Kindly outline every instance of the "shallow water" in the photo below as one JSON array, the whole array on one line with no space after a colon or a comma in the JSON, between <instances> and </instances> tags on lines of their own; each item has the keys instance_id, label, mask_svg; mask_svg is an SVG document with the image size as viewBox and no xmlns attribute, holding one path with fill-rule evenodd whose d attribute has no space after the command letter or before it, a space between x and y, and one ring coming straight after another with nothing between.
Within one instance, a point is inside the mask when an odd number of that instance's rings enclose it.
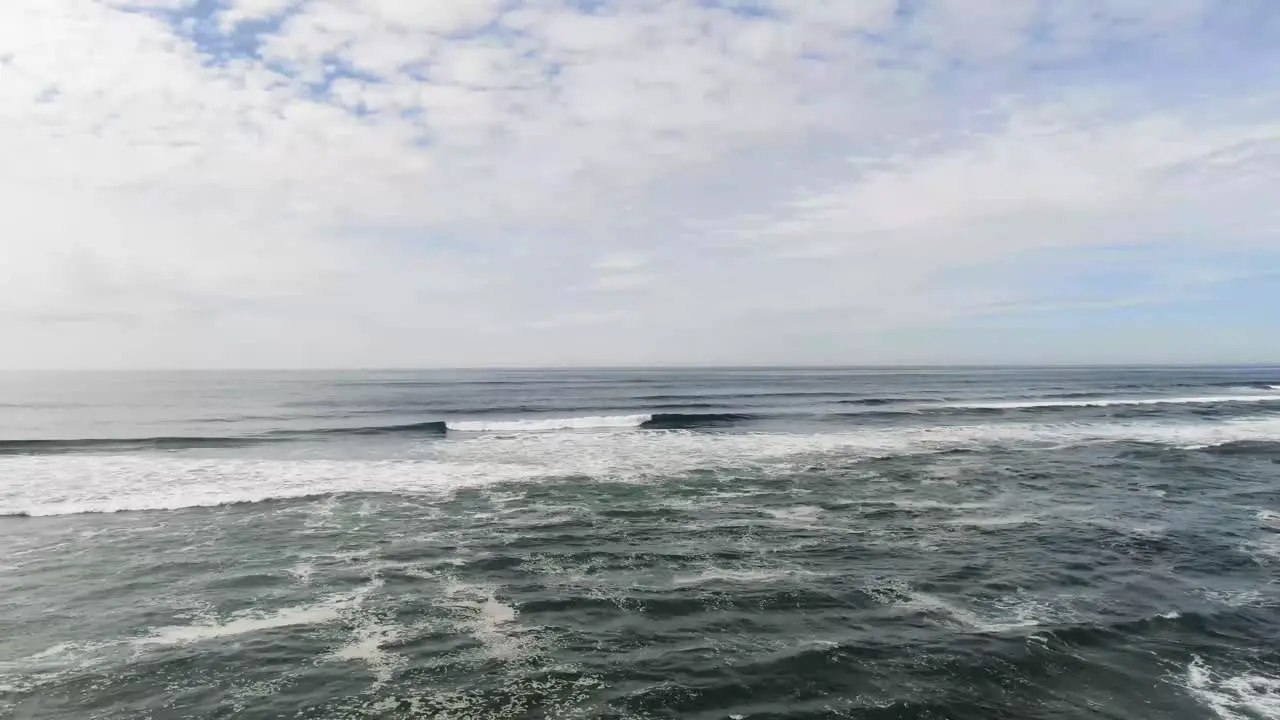
<instances>
[{"instance_id":1,"label":"shallow water","mask_svg":"<svg viewBox=\"0 0 1280 720\"><path fill-rule=\"evenodd\" d=\"M1278 368L824 371L820 370L443 373L0 375L0 712L24 718L528 717L637 718L1280 718L1280 389Z\"/></svg>"}]
</instances>

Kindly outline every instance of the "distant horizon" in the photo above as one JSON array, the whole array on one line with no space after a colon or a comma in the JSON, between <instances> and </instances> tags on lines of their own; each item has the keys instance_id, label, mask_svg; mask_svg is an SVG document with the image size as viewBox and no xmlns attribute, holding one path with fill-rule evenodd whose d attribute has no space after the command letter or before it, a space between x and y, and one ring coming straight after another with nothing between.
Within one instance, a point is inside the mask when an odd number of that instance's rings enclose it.
<instances>
[{"instance_id":1,"label":"distant horizon","mask_svg":"<svg viewBox=\"0 0 1280 720\"><path fill-rule=\"evenodd\" d=\"M673 371L696 370L761 371L778 370L953 370L1154 369L1189 369L1206 368L1272 369L1280 370L1280 361L1265 362L1191 363L1074 363L944 364L889 363L881 364L838 364L702 365L690 364L525 366L521 365L386 367L181 367L83 368L0 368L2 374L42 373L196 373L297 372L302 373L349 372L461 372L518 371L548 372L571 371Z\"/></svg>"}]
</instances>

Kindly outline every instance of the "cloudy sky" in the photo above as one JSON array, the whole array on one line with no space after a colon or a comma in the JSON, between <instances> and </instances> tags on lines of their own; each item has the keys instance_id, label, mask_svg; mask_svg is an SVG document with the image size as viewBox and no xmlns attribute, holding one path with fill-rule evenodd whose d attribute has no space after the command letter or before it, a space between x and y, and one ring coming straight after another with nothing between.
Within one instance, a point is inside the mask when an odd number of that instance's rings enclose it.
<instances>
[{"instance_id":1,"label":"cloudy sky","mask_svg":"<svg viewBox=\"0 0 1280 720\"><path fill-rule=\"evenodd\" d=\"M501 365L1084 362L1238 362L1280 360L1280 4L1273 0L2 0L0 25L0 367L407 367Z\"/></svg>"}]
</instances>

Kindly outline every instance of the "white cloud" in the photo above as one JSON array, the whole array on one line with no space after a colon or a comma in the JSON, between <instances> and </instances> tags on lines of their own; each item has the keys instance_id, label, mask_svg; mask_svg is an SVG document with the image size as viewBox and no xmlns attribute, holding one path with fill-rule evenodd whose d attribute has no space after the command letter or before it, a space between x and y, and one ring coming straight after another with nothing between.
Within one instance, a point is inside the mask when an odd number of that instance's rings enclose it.
<instances>
[{"instance_id":1,"label":"white cloud","mask_svg":"<svg viewBox=\"0 0 1280 720\"><path fill-rule=\"evenodd\" d=\"M590 12L566 1L228 0L213 17L182 20L197 4L8 0L0 8L0 182L7 229L0 238L0 332L16 342L4 365L322 365L781 360L771 331L799 338L791 359L875 360L855 352L858 334L927 325L1003 307L1044 304L1012 281L979 287L955 275L1045 249L1159 243L1176 231L1250 251L1277 249L1271 193L1280 163L1275 87L1224 90L1212 110L1155 86L1144 94L1109 79L1100 60L1116 42L1132 43L1156 79L1169 62L1197 58L1214 5L1188 0L1159 4L1109 0L1089 6L1037 0L899 3L892 0L702 4L668 0L617 0ZM1041 85L1046 62L1071 73L1050 104ZM852 338L833 350L831 335Z\"/></svg>"}]
</instances>

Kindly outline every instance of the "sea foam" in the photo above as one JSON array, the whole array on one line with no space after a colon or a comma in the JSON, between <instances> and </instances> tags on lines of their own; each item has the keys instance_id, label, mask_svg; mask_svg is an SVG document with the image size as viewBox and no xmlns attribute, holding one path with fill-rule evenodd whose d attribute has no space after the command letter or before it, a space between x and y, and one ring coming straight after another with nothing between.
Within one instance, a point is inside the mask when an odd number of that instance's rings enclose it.
<instances>
[{"instance_id":1,"label":"sea foam","mask_svg":"<svg viewBox=\"0 0 1280 720\"><path fill-rule=\"evenodd\" d=\"M1212 447L1241 441L1280 441L1280 418L1264 417L1245 420L1190 423L1135 422L1078 424L1006 423L910 428L868 428L828 433L620 433L612 430L480 435L432 443L427 457L377 460L202 458L171 454L10 456L1 458L0 515L55 515L212 506L349 493L450 494L460 489L570 477L592 477L607 481L664 481L698 469L743 470L767 474L796 472L821 463L978 448L999 444L1067 445L1100 442L1142 442L1190 449Z\"/></svg>"}]
</instances>

